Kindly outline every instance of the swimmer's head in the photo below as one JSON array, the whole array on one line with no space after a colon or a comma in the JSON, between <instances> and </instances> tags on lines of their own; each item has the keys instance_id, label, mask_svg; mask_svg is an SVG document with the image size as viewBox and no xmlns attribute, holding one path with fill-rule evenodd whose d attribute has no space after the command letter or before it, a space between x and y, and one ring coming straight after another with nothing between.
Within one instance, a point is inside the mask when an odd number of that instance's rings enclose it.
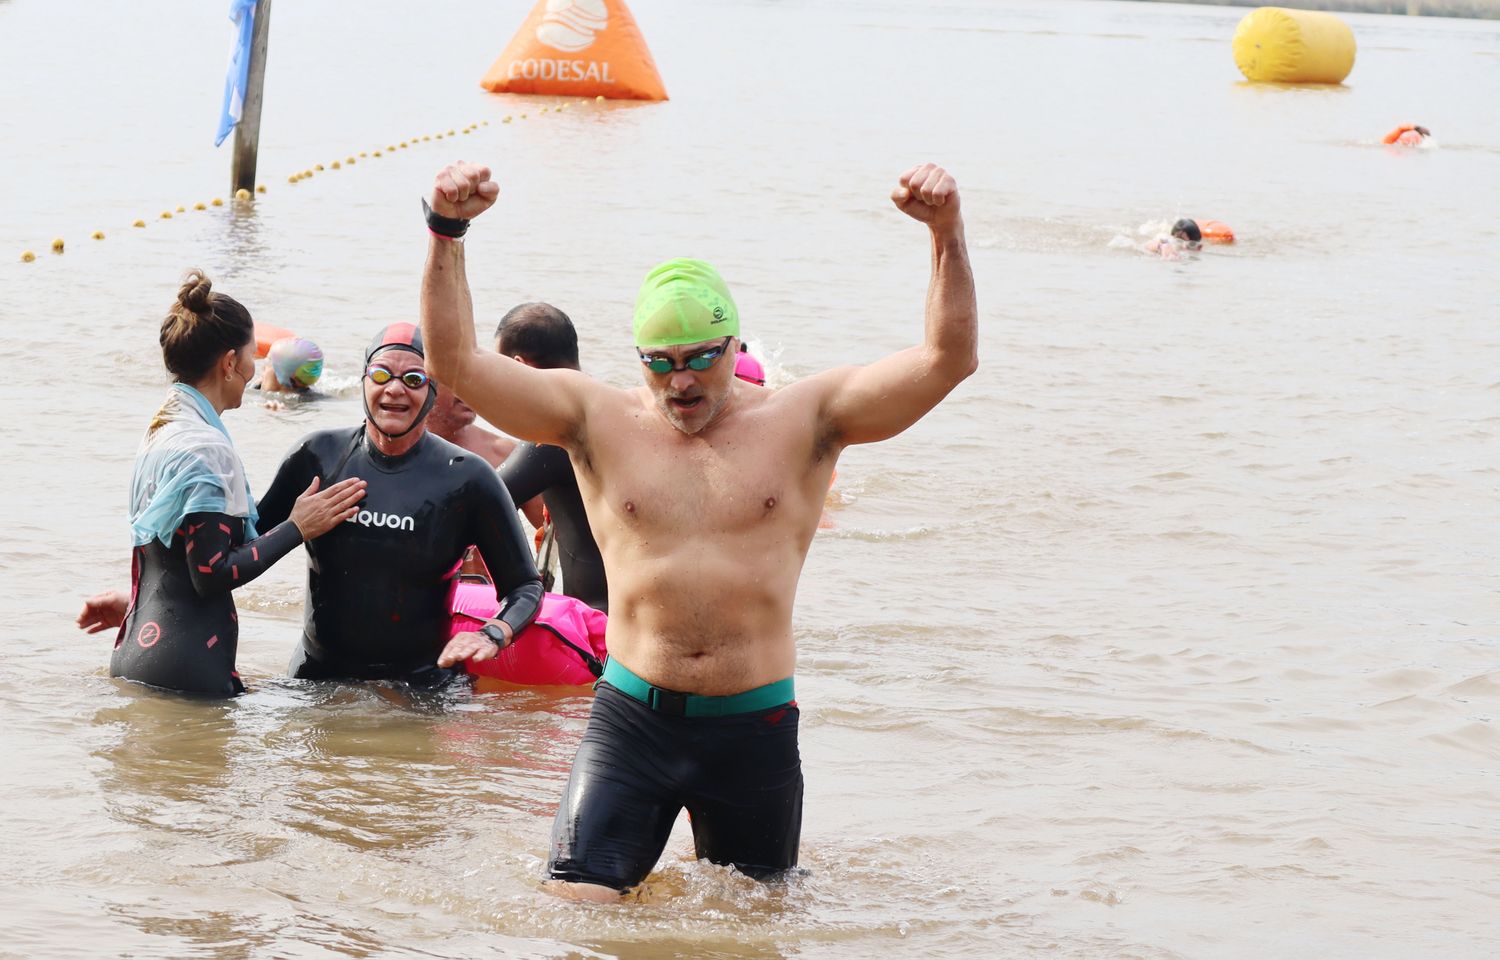
<instances>
[{"instance_id":1,"label":"swimmer's head","mask_svg":"<svg viewBox=\"0 0 1500 960\"><path fill-rule=\"evenodd\" d=\"M411 323L395 323L381 329L371 341L365 352L365 367L362 379L363 400L368 425L389 440L396 440L419 429L433 408L438 390L437 384L427 376L420 329Z\"/></svg>"},{"instance_id":2,"label":"swimmer's head","mask_svg":"<svg viewBox=\"0 0 1500 960\"><path fill-rule=\"evenodd\" d=\"M321 349L312 341L296 337L285 337L273 343L267 355L267 359L278 382L286 387L297 389L308 389L320 379L323 370L324 358Z\"/></svg>"},{"instance_id":3,"label":"swimmer's head","mask_svg":"<svg viewBox=\"0 0 1500 960\"><path fill-rule=\"evenodd\" d=\"M680 258L662 262L648 273L638 292L633 321L634 343L640 349L654 349L702 343L727 337L737 337L739 333L739 317L737 308L722 278L712 266L701 260Z\"/></svg>"},{"instance_id":4,"label":"swimmer's head","mask_svg":"<svg viewBox=\"0 0 1500 960\"><path fill-rule=\"evenodd\" d=\"M420 357L425 357L424 353L420 327L410 323L400 322L387 325L377 332L370 342L365 352L365 360L366 364L382 353L391 350L399 350L413 353Z\"/></svg>"},{"instance_id":5,"label":"swimmer's head","mask_svg":"<svg viewBox=\"0 0 1500 960\"><path fill-rule=\"evenodd\" d=\"M734 374L738 378L759 386L764 386L766 379L765 369L761 362L750 353L744 343L741 342L736 358Z\"/></svg>"},{"instance_id":6,"label":"swimmer's head","mask_svg":"<svg viewBox=\"0 0 1500 960\"><path fill-rule=\"evenodd\" d=\"M576 370L580 368L577 333L572 321L562 310L548 303L533 302L516 305L504 315L496 329L495 338L497 351L531 366L543 369L567 368Z\"/></svg>"},{"instance_id":7,"label":"swimmer's head","mask_svg":"<svg viewBox=\"0 0 1500 960\"><path fill-rule=\"evenodd\" d=\"M247 309L234 298L212 291L212 283L201 270L193 269L185 275L176 299L161 325L159 338L164 364L177 382L223 390L223 385L238 386L238 390L222 394L229 408L239 407L244 387L254 375L254 323Z\"/></svg>"},{"instance_id":8,"label":"swimmer's head","mask_svg":"<svg viewBox=\"0 0 1500 960\"><path fill-rule=\"evenodd\" d=\"M1202 235L1200 227L1194 220L1184 218L1175 222L1171 229L1171 236L1175 239L1182 241L1189 249L1199 249L1202 244Z\"/></svg>"}]
</instances>

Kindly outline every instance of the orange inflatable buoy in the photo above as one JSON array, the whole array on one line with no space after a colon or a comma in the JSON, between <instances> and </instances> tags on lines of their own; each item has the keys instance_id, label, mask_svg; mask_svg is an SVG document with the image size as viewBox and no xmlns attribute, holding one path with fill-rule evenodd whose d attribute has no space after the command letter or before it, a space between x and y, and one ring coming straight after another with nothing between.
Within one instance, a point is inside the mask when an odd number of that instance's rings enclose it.
<instances>
[{"instance_id":1,"label":"orange inflatable buoy","mask_svg":"<svg viewBox=\"0 0 1500 960\"><path fill-rule=\"evenodd\" d=\"M539 0L524 23L481 80L481 86L489 91L659 101L668 99L657 68L634 19L623 0Z\"/></svg>"},{"instance_id":2,"label":"orange inflatable buoy","mask_svg":"<svg viewBox=\"0 0 1500 960\"><path fill-rule=\"evenodd\" d=\"M1425 136L1429 135L1425 128L1412 124L1402 124L1386 134L1382 140L1382 144L1419 145Z\"/></svg>"},{"instance_id":3,"label":"orange inflatable buoy","mask_svg":"<svg viewBox=\"0 0 1500 960\"><path fill-rule=\"evenodd\" d=\"M1230 244L1235 242L1235 236L1230 226L1221 221L1209 219L1198 221L1202 237L1204 242L1222 244Z\"/></svg>"},{"instance_id":4,"label":"orange inflatable buoy","mask_svg":"<svg viewBox=\"0 0 1500 960\"><path fill-rule=\"evenodd\" d=\"M296 336L293 332L270 324L255 323L256 358L265 358L269 352L272 345L280 339Z\"/></svg>"}]
</instances>

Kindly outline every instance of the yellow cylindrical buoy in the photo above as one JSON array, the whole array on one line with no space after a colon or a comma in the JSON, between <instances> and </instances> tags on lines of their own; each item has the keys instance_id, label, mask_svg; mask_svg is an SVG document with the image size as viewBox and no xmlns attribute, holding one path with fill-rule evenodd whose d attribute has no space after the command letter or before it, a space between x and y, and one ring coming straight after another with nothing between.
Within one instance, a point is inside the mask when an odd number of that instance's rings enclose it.
<instances>
[{"instance_id":1,"label":"yellow cylindrical buoy","mask_svg":"<svg viewBox=\"0 0 1500 960\"><path fill-rule=\"evenodd\" d=\"M1232 45L1235 62L1247 79L1256 82L1309 83L1339 84L1348 76L1354 64L1356 45L1352 30L1342 19L1330 13L1262 6L1245 16L1236 29Z\"/></svg>"},{"instance_id":2,"label":"yellow cylindrical buoy","mask_svg":"<svg viewBox=\"0 0 1500 960\"><path fill-rule=\"evenodd\" d=\"M51 243L51 250L55 253L64 253L65 245L63 238L55 238Z\"/></svg>"}]
</instances>

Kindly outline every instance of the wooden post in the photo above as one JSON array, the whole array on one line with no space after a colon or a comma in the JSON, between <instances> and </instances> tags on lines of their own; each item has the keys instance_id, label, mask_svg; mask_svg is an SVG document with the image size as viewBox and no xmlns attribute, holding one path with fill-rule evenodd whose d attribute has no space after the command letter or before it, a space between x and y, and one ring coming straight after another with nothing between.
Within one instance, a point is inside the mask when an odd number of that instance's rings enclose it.
<instances>
[{"instance_id":1,"label":"wooden post","mask_svg":"<svg viewBox=\"0 0 1500 960\"><path fill-rule=\"evenodd\" d=\"M268 40L271 0L257 0L254 15L253 33L245 94L241 117L236 127L231 175L232 179L231 192L244 189L254 194L255 188L263 86Z\"/></svg>"}]
</instances>

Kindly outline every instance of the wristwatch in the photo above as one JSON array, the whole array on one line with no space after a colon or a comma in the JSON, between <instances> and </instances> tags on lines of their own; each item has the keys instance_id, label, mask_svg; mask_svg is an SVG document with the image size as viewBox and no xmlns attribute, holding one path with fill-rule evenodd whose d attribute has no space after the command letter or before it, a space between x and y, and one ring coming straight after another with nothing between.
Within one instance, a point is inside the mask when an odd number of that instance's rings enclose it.
<instances>
[{"instance_id":1,"label":"wristwatch","mask_svg":"<svg viewBox=\"0 0 1500 960\"><path fill-rule=\"evenodd\" d=\"M488 622L478 631L483 635L496 644L499 649L503 650L510 642L507 638L504 631L498 622Z\"/></svg>"}]
</instances>

